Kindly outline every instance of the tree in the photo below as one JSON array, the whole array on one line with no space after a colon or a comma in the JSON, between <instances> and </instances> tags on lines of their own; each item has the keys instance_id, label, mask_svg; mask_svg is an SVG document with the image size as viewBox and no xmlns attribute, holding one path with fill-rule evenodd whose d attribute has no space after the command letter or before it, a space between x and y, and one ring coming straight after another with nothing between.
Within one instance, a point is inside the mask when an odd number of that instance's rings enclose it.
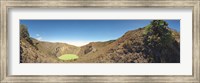
<instances>
[{"instance_id":1,"label":"tree","mask_svg":"<svg viewBox=\"0 0 200 83\"><path fill-rule=\"evenodd\" d=\"M145 51L149 56L147 57L151 58L150 62L161 62L160 56L161 58L161 52L163 49L164 48L169 47L172 43L174 40L173 36L172 38L172 33L169 29L168 27L168 23L162 20L154 20L150 23L151 24L145 27L144 41Z\"/></svg>"}]
</instances>

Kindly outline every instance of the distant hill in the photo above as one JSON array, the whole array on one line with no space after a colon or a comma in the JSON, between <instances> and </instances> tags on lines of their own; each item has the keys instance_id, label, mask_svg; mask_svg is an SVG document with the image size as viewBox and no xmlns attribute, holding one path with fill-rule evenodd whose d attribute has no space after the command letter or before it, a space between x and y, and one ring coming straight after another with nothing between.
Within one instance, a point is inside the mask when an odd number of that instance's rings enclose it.
<instances>
[{"instance_id":1,"label":"distant hill","mask_svg":"<svg viewBox=\"0 0 200 83\"><path fill-rule=\"evenodd\" d=\"M49 63L65 62L82 63L179 63L180 61L180 33L173 30L169 28L167 23L161 20L155 20L150 24L145 27L137 29L138 30L132 30L127 32L121 37L115 40L112 40L104 42L92 42L84 46L80 47L78 47L71 45L63 43L54 43L36 40L36 39L30 37L27 28L23 25L20 26L20 62L25 63L34 63L32 62L40 63L44 62ZM79 56L79 58L75 60L66 61L60 60L57 58L63 54L75 54Z\"/></svg>"}]
</instances>

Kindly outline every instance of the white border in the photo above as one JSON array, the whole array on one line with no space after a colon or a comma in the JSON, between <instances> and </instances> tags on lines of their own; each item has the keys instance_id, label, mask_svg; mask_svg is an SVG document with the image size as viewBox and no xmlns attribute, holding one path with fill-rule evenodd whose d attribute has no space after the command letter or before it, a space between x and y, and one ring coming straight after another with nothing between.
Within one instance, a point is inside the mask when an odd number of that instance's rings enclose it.
<instances>
[{"instance_id":1,"label":"white border","mask_svg":"<svg viewBox=\"0 0 200 83\"><path fill-rule=\"evenodd\" d=\"M173 9L167 8L127 8L119 9L109 8L105 9L97 8L92 9L90 8L79 8L57 9L45 9L17 8L9 9L8 29L9 33L9 75L192 75L192 9L188 9L174 8ZM123 63L118 64L118 63L113 64L109 63L80 63L41 63L19 64L19 19L142 19L140 20L147 19L181 19L181 30L180 28L181 36L181 63L175 63L168 64L164 63L152 64L146 63L121 64Z\"/></svg>"}]
</instances>

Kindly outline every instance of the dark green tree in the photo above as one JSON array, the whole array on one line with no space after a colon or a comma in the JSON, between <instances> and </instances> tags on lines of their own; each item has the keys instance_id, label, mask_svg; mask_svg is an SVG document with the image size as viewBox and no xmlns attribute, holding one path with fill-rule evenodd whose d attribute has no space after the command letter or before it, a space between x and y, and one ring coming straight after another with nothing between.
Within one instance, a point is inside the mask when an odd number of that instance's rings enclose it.
<instances>
[{"instance_id":1,"label":"dark green tree","mask_svg":"<svg viewBox=\"0 0 200 83\"><path fill-rule=\"evenodd\" d=\"M145 53L149 56L146 56L150 58L150 60L148 61L153 62L161 62L161 58L162 56L161 52L167 47L168 47L173 44L174 38L172 36L172 32L170 31L168 27L168 23L162 20L154 20L149 24L151 25L146 26L145 29L144 39Z\"/></svg>"}]
</instances>

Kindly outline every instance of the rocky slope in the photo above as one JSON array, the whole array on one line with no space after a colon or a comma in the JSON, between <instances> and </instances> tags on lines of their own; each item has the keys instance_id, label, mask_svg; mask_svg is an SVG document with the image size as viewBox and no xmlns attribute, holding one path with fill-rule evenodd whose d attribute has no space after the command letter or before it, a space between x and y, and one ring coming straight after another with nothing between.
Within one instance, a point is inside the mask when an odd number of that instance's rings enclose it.
<instances>
[{"instance_id":1,"label":"rocky slope","mask_svg":"<svg viewBox=\"0 0 200 83\"><path fill-rule=\"evenodd\" d=\"M62 56L61 55L69 53L72 54L77 54L80 48L76 47L77 46L70 45L63 43L54 43L42 41L39 41L35 39L30 37L27 29L24 25L20 25L20 62L23 63L49 63L60 62L64 62L60 60L56 57Z\"/></svg>"},{"instance_id":2,"label":"rocky slope","mask_svg":"<svg viewBox=\"0 0 200 83\"><path fill-rule=\"evenodd\" d=\"M136 30L132 30L127 32L121 37L115 40L113 40L102 42L92 42L84 46L80 47L78 47L74 46L63 43L54 43L41 41L35 40L37 39L30 38L27 29L22 25L21 24L20 43L20 52L21 62L51 62L49 63L56 62L63 62L84 63L179 63L180 61L180 37L179 33L169 28L163 28L163 31L168 32L170 39L170 43L163 42L167 36L161 33L165 33L163 32L159 32L160 28L156 28L159 27L167 27L165 26L169 25L162 21L155 21L155 23L159 23L154 25L153 22L149 25L143 28L140 28ZM67 54L70 53L75 54L79 56L79 58L75 60L67 61L58 60L57 56L58 57L63 54ZM147 29L151 32L146 33Z\"/></svg>"},{"instance_id":3,"label":"rocky slope","mask_svg":"<svg viewBox=\"0 0 200 83\"><path fill-rule=\"evenodd\" d=\"M40 51L48 55L55 55L53 56L59 57L60 55L67 54L78 54L80 48L75 46L64 43L60 43L56 42L58 43L53 43L44 41L40 41L33 39L33 42L38 49Z\"/></svg>"}]
</instances>

